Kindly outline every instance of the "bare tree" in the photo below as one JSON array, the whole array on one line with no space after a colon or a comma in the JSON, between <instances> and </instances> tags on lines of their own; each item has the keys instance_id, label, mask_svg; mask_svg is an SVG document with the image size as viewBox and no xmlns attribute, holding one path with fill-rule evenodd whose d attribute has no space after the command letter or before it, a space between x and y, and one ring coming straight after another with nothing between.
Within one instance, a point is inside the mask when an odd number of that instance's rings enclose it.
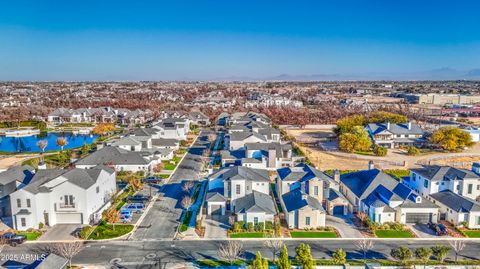
<instances>
[{"instance_id":1,"label":"bare tree","mask_svg":"<svg viewBox=\"0 0 480 269\"><path fill-rule=\"evenodd\" d=\"M68 143L68 142L66 138L64 137L59 137L56 141L56 145L61 147L62 152L64 148L64 145L65 147Z\"/></svg>"},{"instance_id":2,"label":"bare tree","mask_svg":"<svg viewBox=\"0 0 480 269\"><path fill-rule=\"evenodd\" d=\"M227 261L230 262L230 265L233 265L233 261L234 262L240 258L243 253L243 245L238 241L227 241L229 242L220 245L218 252L218 256L222 259Z\"/></svg>"},{"instance_id":3,"label":"bare tree","mask_svg":"<svg viewBox=\"0 0 480 269\"><path fill-rule=\"evenodd\" d=\"M463 250L466 246L466 245L465 241L461 240L452 240L454 241L449 241L449 243L454 251L455 253L455 261L457 261L459 253L463 251Z\"/></svg>"},{"instance_id":4,"label":"bare tree","mask_svg":"<svg viewBox=\"0 0 480 269\"><path fill-rule=\"evenodd\" d=\"M277 255L283 247L284 243L284 242L280 240L269 239L265 241L264 240L263 246L271 250L272 254L272 259L273 263L275 263L276 257Z\"/></svg>"},{"instance_id":5,"label":"bare tree","mask_svg":"<svg viewBox=\"0 0 480 269\"><path fill-rule=\"evenodd\" d=\"M185 181L183 184L182 188L185 192L189 193L192 188L194 187L195 183L192 181Z\"/></svg>"},{"instance_id":6,"label":"bare tree","mask_svg":"<svg viewBox=\"0 0 480 269\"><path fill-rule=\"evenodd\" d=\"M189 209L193 204L193 199L189 196L184 196L181 202L182 207L186 210L188 211Z\"/></svg>"},{"instance_id":7,"label":"bare tree","mask_svg":"<svg viewBox=\"0 0 480 269\"><path fill-rule=\"evenodd\" d=\"M366 254L373 248L374 244L375 243L371 240L367 239L363 239L361 240L356 242L355 245L358 249L362 251L363 255L363 259L365 260L366 258Z\"/></svg>"},{"instance_id":8,"label":"bare tree","mask_svg":"<svg viewBox=\"0 0 480 269\"><path fill-rule=\"evenodd\" d=\"M38 141L36 145L42 150L42 154L44 152L46 147L47 147L48 143L48 140L42 140Z\"/></svg>"},{"instance_id":9,"label":"bare tree","mask_svg":"<svg viewBox=\"0 0 480 269\"><path fill-rule=\"evenodd\" d=\"M71 262L74 257L83 250L84 246L83 242L77 241L72 241L74 242L62 243L58 243L51 245L50 250L53 253L62 257L63 257L68 260L69 264L69 268L73 268Z\"/></svg>"}]
</instances>

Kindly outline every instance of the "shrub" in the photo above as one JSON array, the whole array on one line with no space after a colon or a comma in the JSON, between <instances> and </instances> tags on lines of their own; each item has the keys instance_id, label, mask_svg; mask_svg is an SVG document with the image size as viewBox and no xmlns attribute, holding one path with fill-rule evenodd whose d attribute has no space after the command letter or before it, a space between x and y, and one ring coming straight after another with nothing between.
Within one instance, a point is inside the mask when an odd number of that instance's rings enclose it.
<instances>
[{"instance_id":1,"label":"shrub","mask_svg":"<svg viewBox=\"0 0 480 269\"><path fill-rule=\"evenodd\" d=\"M248 232L249 230L250 232L254 230L254 227L252 222L248 222L247 225Z\"/></svg>"},{"instance_id":2,"label":"shrub","mask_svg":"<svg viewBox=\"0 0 480 269\"><path fill-rule=\"evenodd\" d=\"M379 146L375 146L373 150L373 151L376 156L380 156L381 157L386 156L388 152L387 148Z\"/></svg>"},{"instance_id":3,"label":"shrub","mask_svg":"<svg viewBox=\"0 0 480 269\"><path fill-rule=\"evenodd\" d=\"M270 221L266 221L265 224L265 229L270 230L274 229L273 228L273 223Z\"/></svg>"},{"instance_id":4,"label":"shrub","mask_svg":"<svg viewBox=\"0 0 480 269\"><path fill-rule=\"evenodd\" d=\"M413 146L412 146L408 148L407 153L408 155L412 156L416 156L420 154L420 150L417 148Z\"/></svg>"},{"instance_id":5,"label":"shrub","mask_svg":"<svg viewBox=\"0 0 480 269\"><path fill-rule=\"evenodd\" d=\"M79 237L82 239L87 239L91 232L93 231L94 227L90 226L87 226L83 227L79 233Z\"/></svg>"},{"instance_id":6,"label":"shrub","mask_svg":"<svg viewBox=\"0 0 480 269\"><path fill-rule=\"evenodd\" d=\"M469 133L456 127L443 127L433 132L430 138L430 142L445 150L450 151L454 151L463 149L465 147L473 145L472 139Z\"/></svg>"},{"instance_id":7,"label":"shrub","mask_svg":"<svg viewBox=\"0 0 480 269\"><path fill-rule=\"evenodd\" d=\"M45 223L40 222L38 226L40 228L38 229L43 229L45 225L43 224Z\"/></svg>"},{"instance_id":8,"label":"shrub","mask_svg":"<svg viewBox=\"0 0 480 269\"><path fill-rule=\"evenodd\" d=\"M258 231L263 231L264 229L264 223L262 222L260 222L255 225L255 230Z\"/></svg>"}]
</instances>

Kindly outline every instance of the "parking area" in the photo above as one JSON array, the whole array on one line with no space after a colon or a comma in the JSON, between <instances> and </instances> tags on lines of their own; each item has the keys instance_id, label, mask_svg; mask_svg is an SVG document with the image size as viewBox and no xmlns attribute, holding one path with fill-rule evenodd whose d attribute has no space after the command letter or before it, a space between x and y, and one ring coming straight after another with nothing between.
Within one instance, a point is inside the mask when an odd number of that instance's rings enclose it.
<instances>
[{"instance_id":1,"label":"parking area","mask_svg":"<svg viewBox=\"0 0 480 269\"><path fill-rule=\"evenodd\" d=\"M407 227L419 238L434 238L447 237L451 237L447 235L438 236L434 231L434 230L429 227L428 224L407 224Z\"/></svg>"},{"instance_id":2,"label":"parking area","mask_svg":"<svg viewBox=\"0 0 480 269\"><path fill-rule=\"evenodd\" d=\"M326 226L332 227L338 230L339 233L342 238L362 238L363 236L362 234L353 223L352 221L353 215L349 214L349 215L342 216L344 215L327 215L326 218Z\"/></svg>"},{"instance_id":3,"label":"parking area","mask_svg":"<svg viewBox=\"0 0 480 269\"><path fill-rule=\"evenodd\" d=\"M50 241L75 240L79 240L79 238L75 236L76 232L80 231L81 228L85 226L86 225L78 224L58 224L54 226L49 228L48 228L46 232L37 239L37 241Z\"/></svg>"}]
</instances>

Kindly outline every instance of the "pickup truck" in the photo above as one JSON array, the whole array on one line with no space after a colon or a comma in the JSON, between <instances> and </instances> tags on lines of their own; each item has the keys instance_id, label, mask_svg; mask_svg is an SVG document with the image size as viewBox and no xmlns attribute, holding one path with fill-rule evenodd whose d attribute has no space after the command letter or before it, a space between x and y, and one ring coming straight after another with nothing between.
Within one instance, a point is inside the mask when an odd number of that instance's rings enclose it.
<instances>
[{"instance_id":1,"label":"pickup truck","mask_svg":"<svg viewBox=\"0 0 480 269\"><path fill-rule=\"evenodd\" d=\"M2 235L1 236L2 241L3 241L13 247L18 246L16 245L21 244L26 241L26 236L22 235L18 235L14 233L10 232L8 232Z\"/></svg>"}]
</instances>

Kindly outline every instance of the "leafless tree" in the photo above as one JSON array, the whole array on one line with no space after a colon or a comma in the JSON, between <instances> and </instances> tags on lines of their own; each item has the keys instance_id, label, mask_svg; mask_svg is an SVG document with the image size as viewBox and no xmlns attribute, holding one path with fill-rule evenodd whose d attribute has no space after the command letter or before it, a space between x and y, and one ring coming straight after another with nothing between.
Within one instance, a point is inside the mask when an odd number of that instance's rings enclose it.
<instances>
[{"instance_id":1,"label":"leafless tree","mask_svg":"<svg viewBox=\"0 0 480 269\"><path fill-rule=\"evenodd\" d=\"M238 241L228 241L227 243L221 244L218 250L218 256L222 259L227 261L230 262L230 265L233 265L233 261L234 262L240 258L243 253L243 245Z\"/></svg>"},{"instance_id":2,"label":"leafless tree","mask_svg":"<svg viewBox=\"0 0 480 269\"><path fill-rule=\"evenodd\" d=\"M449 241L449 243L454 251L455 253L455 260L456 262L458 258L458 254L463 251L463 250L466 246L466 245L465 241L461 240L452 240L454 241Z\"/></svg>"},{"instance_id":3,"label":"leafless tree","mask_svg":"<svg viewBox=\"0 0 480 269\"><path fill-rule=\"evenodd\" d=\"M194 186L196 184L192 181L185 181L183 184L182 188L185 192L189 193Z\"/></svg>"},{"instance_id":4,"label":"leafless tree","mask_svg":"<svg viewBox=\"0 0 480 269\"><path fill-rule=\"evenodd\" d=\"M62 152L64 148L64 145L65 147L68 143L68 142L66 138L64 137L59 137L56 141L56 145L61 147Z\"/></svg>"},{"instance_id":5,"label":"leafless tree","mask_svg":"<svg viewBox=\"0 0 480 269\"><path fill-rule=\"evenodd\" d=\"M189 209L193 204L193 199L189 196L184 196L181 202L182 207L186 210L188 211Z\"/></svg>"},{"instance_id":6,"label":"leafless tree","mask_svg":"<svg viewBox=\"0 0 480 269\"><path fill-rule=\"evenodd\" d=\"M365 260L366 258L366 254L373 248L374 244L375 243L371 240L367 239L363 239L361 240L356 242L355 245L358 249L362 251L363 255L363 259Z\"/></svg>"},{"instance_id":7,"label":"leafless tree","mask_svg":"<svg viewBox=\"0 0 480 269\"><path fill-rule=\"evenodd\" d=\"M263 246L271 250L272 254L272 259L273 263L275 263L276 257L277 255L283 247L284 243L284 242L280 240L269 239L265 241L264 240Z\"/></svg>"},{"instance_id":8,"label":"leafless tree","mask_svg":"<svg viewBox=\"0 0 480 269\"><path fill-rule=\"evenodd\" d=\"M71 262L74 257L83 250L84 246L83 242L77 241L72 241L74 242L62 243L58 243L51 245L50 250L53 253L62 257L63 257L68 260L70 269L72 266Z\"/></svg>"},{"instance_id":9,"label":"leafless tree","mask_svg":"<svg viewBox=\"0 0 480 269\"><path fill-rule=\"evenodd\" d=\"M47 147L48 143L48 140L42 140L38 141L36 145L42 150L42 154L44 152L46 147Z\"/></svg>"}]
</instances>

